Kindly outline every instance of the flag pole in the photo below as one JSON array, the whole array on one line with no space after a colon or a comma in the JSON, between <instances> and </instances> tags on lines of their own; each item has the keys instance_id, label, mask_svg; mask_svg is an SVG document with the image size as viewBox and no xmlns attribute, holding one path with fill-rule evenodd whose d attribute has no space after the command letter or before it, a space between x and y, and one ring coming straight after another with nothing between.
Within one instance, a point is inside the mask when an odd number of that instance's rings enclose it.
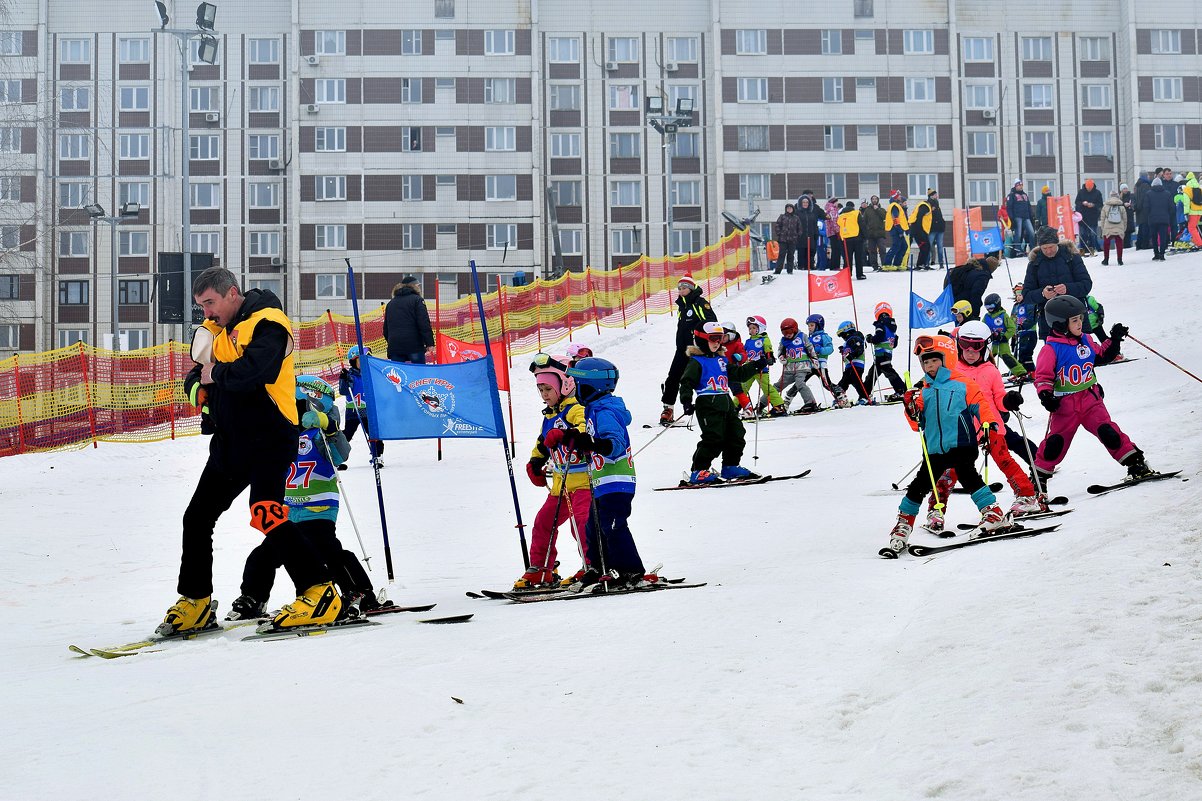
<instances>
[{"instance_id":1,"label":"flag pole","mask_svg":"<svg viewBox=\"0 0 1202 801\"><path fill-rule=\"evenodd\" d=\"M436 310L434 327L435 331L436 351L436 360L438 359L442 349L441 334L441 305L440 298L441 292L436 279L436 295L435 300ZM436 449L437 461L441 461L443 457L442 442L442 437L436 439Z\"/></svg>"},{"instance_id":2,"label":"flag pole","mask_svg":"<svg viewBox=\"0 0 1202 801\"><path fill-rule=\"evenodd\" d=\"M501 408L497 378L487 326L475 259L470 259L469 263L486 353L486 366L492 392L492 402L494 414L494 423L502 441L515 512L524 568L530 568L530 559L521 514L508 438L505 430L503 414Z\"/></svg>"},{"instance_id":3,"label":"flag pole","mask_svg":"<svg viewBox=\"0 0 1202 801\"><path fill-rule=\"evenodd\" d=\"M381 524L387 573L390 582L394 580L394 573L378 459L372 459ZM355 322L356 338L360 354L361 374L367 373L368 360L374 358L365 353L361 321L358 306L354 271L349 258L345 258L348 272L348 287L351 298ZM368 419L363 420L365 436L368 440L369 452L375 452L371 442L371 429L375 428L375 424L369 422L377 408L372 387L372 382L369 377L362 382L368 406L367 411Z\"/></svg>"},{"instance_id":4,"label":"flag pole","mask_svg":"<svg viewBox=\"0 0 1202 801\"><path fill-rule=\"evenodd\" d=\"M912 269L909 273L909 311L908 316L909 320L907 346L907 365L905 375L905 382L908 389L910 386L910 372L912 361L912 346L914 322L913 320L914 306L914 292L913 288L914 276L914 272Z\"/></svg>"}]
</instances>

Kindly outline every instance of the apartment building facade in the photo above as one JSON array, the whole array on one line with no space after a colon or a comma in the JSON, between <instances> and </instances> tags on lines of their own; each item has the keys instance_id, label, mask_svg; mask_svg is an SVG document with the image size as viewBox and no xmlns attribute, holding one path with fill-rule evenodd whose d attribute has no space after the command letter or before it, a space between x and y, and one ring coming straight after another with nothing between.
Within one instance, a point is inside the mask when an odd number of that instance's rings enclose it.
<instances>
[{"instance_id":1,"label":"apartment building facade","mask_svg":"<svg viewBox=\"0 0 1202 801\"><path fill-rule=\"evenodd\" d=\"M613 268L638 257L697 250L729 229L721 214L761 207L760 230L805 189L844 200L939 189L945 206L981 205L988 219L1015 179L1069 194L1088 176L1106 191L1152 167L1202 168L1202 9L1174 2L1060 2L1055 9L1019 0L1002 12L983 0L849 0L806 11L793 3L677 0L662 3L433 0L404 4L286 0L216 4L217 63L201 62L196 39L184 54L174 36L161 32L150 0L61 4L40 0L7 0L0 10L0 351L47 349L79 341L104 345L116 290L119 326L133 348L187 335L176 325L159 325L155 278L159 253L184 250L182 215L187 201L190 249L236 271L247 285L273 289L299 319L350 310L344 259L359 269L361 308L379 305L404 273L422 273L427 296L452 299L470 290L467 261L475 258L490 289L520 270L531 278L557 270L550 221L554 216L564 269ZM642 111L648 95L693 100L695 111L669 148ZM81 207L97 202L111 213L128 201L140 203L139 216L117 225L117 271L113 275L108 225L95 225ZM172 28L193 26L194 2L168 2ZM189 63L186 95L179 68Z\"/></svg>"}]
</instances>

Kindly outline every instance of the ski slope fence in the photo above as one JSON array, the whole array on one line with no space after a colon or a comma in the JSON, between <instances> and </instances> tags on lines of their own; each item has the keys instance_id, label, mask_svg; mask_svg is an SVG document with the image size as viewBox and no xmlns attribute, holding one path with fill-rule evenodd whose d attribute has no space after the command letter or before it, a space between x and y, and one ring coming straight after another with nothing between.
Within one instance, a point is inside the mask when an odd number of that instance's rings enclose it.
<instances>
[{"instance_id":1,"label":"ski slope fence","mask_svg":"<svg viewBox=\"0 0 1202 801\"><path fill-rule=\"evenodd\" d=\"M200 433L199 411L187 402L182 382L193 365L189 344L172 341L136 351L116 352L80 343L51 351L13 356L0 362L0 456L83 446L101 441L148 442ZM482 297L491 342L511 355L539 352L571 338L580 328L622 328L673 309L678 279L689 273L710 299L750 278L750 240L746 231L737 231L699 252L677 257L642 258L616 270L571 272L551 281L538 280L521 288L505 286ZM317 374L335 383L349 347L357 341L353 318L328 312L316 319L294 324L295 363L298 373ZM460 340L483 343L476 299L473 294L446 305L426 301L434 330ZM385 355L382 306L361 315L364 342L380 355Z\"/></svg>"}]
</instances>

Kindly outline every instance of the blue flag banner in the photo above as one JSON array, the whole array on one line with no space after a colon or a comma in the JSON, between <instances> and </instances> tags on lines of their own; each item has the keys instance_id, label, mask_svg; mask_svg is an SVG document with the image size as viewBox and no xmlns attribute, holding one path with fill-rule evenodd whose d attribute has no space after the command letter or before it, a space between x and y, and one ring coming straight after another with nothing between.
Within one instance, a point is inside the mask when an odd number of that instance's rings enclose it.
<instances>
[{"instance_id":1,"label":"blue flag banner","mask_svg":"<svg viewBox=\"0 0 1202 801\"><path fill-rule=\"evenodd\" d=\"M1002 237L998 228L990 228L981 231L969 230L971 252L976 254L997 252L1001 250L1003 245Z\"/></svg>"},{"instance_id":2,"label":"blue flag banner","mask_svg":"<svg viewBox=\"0 0 1202 801\"><path fill-rule=\"evenodd\" d=\"M502 438L503 423L497 416L498 404L494 402L495 389L489 370L489 360L485 358L455 364L435 365L402 363L365 355L361 359L364 381L370 383L368 398L368 426L374 439L386 440L444 438Z\"/></svg>"},{"instance_id":3,"label":"blue flag banner","mask_svg":"<svg viewBox=\"0 0 1202 801\"><path fill-rule=\"evenodd\" d=\"M911 294L910 328L931 328L955 321L952 312L953 294L949 284L934 302L925 299L913 292Z\"/></svg>"}]
</instances>

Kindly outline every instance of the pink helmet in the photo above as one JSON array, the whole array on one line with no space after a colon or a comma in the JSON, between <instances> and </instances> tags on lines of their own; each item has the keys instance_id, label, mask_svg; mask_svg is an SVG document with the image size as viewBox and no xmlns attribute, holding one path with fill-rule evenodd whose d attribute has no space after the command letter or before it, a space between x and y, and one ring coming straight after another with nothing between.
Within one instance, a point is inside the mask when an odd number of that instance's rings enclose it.
<instances>
[{"instance_id":1,"label":"pink helmet","mask_svg":"<svg viewBox=\"0 0 1202 801\"><path fill-rule=\"evenodd\" d=\"M536 383L543 383L556 388L562 398L575 394L575 384L574 379L567 375L564 370L551 363L533 369Z\"/></svg>"}]
</instances>

